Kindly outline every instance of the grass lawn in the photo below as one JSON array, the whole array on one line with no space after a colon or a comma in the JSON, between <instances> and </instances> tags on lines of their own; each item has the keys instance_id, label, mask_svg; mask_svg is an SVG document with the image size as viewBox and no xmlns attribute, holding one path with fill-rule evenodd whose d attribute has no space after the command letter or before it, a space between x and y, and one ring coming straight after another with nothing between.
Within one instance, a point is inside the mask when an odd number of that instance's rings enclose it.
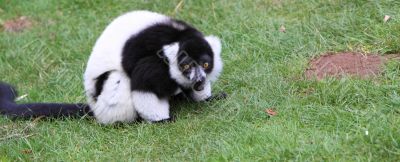
<instances>
[{"instance_id":1,"label":"grass lawn","mask_svg":"<svg viewBox=\"0 0 400 162\"><path fill-rule=\"evenodd\" d=\"M229 99L208 103L184 103L172 106L173 114L177 116L176 122L168 124L154 124L140 123L105 126L98 124L92 119L75 119L53 120L48 119L16 120L0 117L0 161L56 161L132 161L239 161L295 160L305 161L400 161L400 62L391 61L386 65L383 74L371 79L363 80L355 78L327 79L320 81L305 79L303 72L307 67L309 59L327 52L353 51L384 54L400 53L400 0L378 0L311 0L305 1L285 0L210 0L192 1L186 0L179 6L180 0L143 0L139 1L123 0L113 1L91 0L72 0L66 1L44 0L0 0L0 19L3 23L7 20L25 16L33 21L32 27L22 32L14 33L0 31L0 80L13 84L18 88L20 95L29 94L21 102L85 102L82 82L85 65L95 41L107 24L118 15L131 10L144 9L160 12L191 23L206 34L217 34L223 42L224 73L214 86L214 91L227 91ZM263 111L271 107L279 114L270 117ZM383 22L384 15L391 15L389 22ZM285 26L286 32L279 32L281 25Z\"/></svg>"}]
</instances>

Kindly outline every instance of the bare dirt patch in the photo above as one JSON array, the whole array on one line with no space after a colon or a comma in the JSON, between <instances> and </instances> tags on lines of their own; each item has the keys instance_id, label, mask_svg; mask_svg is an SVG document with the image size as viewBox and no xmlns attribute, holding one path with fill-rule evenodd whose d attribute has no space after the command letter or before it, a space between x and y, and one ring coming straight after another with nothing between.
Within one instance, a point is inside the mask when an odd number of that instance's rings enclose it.
<instances>
[{"instance_id":1,"label":"bare dirt patch","mask_svg":"<svg viewBox=\"0 0 400 162\"><path fill-rule=\"evenodd\" d=\"M346 52L344 53L328 53L321 56L317 58L313 59L309 62L309 68L306 69L305 73L306 79L311 79L315 78L320 80L326 77L335 77L337 78L345 76L353 76L363 78L363 79L379 75L383 68L383 64L390 59L400 59L400 54L394 54L383 56L378 55L374 54L365 54L353 52Z\"/></svg>"},{"instance_id":2,"label":"bare dirt patch","mask_svg":"<svg viewBox=\"0 0 400 162\"><path fill-rule=\"evenodd\" d=\"M32 22L29 18L25 16L21 16L21 17L12 20L8 20L3 23L3 27L6 32L20 32L26 29L31 27L33 23Z\"/></svg>"}]
</instances>

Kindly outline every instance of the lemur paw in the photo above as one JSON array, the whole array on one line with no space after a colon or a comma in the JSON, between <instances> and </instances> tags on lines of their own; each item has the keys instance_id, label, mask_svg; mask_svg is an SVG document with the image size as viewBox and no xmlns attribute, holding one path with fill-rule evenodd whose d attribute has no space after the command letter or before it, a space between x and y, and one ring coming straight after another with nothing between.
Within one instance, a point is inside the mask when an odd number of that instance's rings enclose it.
<instances>
[{"instance_id":1,"label":"lemur paw","mask_svg":"<svg viewBox=\"0 0 400 162\"><path fill-rule=\"evenodd\" d=\"M214 95L213 95L205 100L205 101L209 102L210 101L219 100L226 99L228 97L227 93L223 92L220 92L218 93Z\"/></svg>"}]
</instances>

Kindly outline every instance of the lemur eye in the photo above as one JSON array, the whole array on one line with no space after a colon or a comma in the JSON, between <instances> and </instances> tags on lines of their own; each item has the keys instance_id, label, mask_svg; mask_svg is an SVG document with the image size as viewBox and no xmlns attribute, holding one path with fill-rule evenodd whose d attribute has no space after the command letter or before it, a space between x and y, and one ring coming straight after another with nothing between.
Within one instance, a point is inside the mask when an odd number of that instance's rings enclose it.
<instances>
[{"instance_id":1,"label":"lemur eye","mask_svg":"<svg viewBox=\"0 0 400 162\"><path fill-rule=\"evenodd\" d=\"M207 69L209 65L208 63L204 63L203 66L206 70Z\"/></svg>"},{"instance_id":2,"label":"lemur eye","mask_svg":"<svg viewBox=\"0 0 400 162\"><path fill-rule=\"evenodd\" d=\"M191 67L189 66L191 65L187 64L183 66L183 70L187 70Z\"/></svg>"}]
</instances>

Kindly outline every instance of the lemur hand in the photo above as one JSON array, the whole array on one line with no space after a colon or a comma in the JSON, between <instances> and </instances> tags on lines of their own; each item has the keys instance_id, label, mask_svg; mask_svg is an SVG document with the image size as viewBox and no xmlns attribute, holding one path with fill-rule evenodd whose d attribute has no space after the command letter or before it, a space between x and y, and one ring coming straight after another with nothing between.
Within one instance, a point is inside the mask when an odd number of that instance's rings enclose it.
<instances>
[{"instance_id":1,"label":"lemur hand","mask_svg":"<svg viewBox=\"0 0 400 162\"><path fill-rule=\"evenodd\" d=\"M227 93L223 92L218 92L220 93L217 93L206 99L205 101L209 102L210 101L218 100L225 99L228 97Z\"/></svg>"}]
</instances>

